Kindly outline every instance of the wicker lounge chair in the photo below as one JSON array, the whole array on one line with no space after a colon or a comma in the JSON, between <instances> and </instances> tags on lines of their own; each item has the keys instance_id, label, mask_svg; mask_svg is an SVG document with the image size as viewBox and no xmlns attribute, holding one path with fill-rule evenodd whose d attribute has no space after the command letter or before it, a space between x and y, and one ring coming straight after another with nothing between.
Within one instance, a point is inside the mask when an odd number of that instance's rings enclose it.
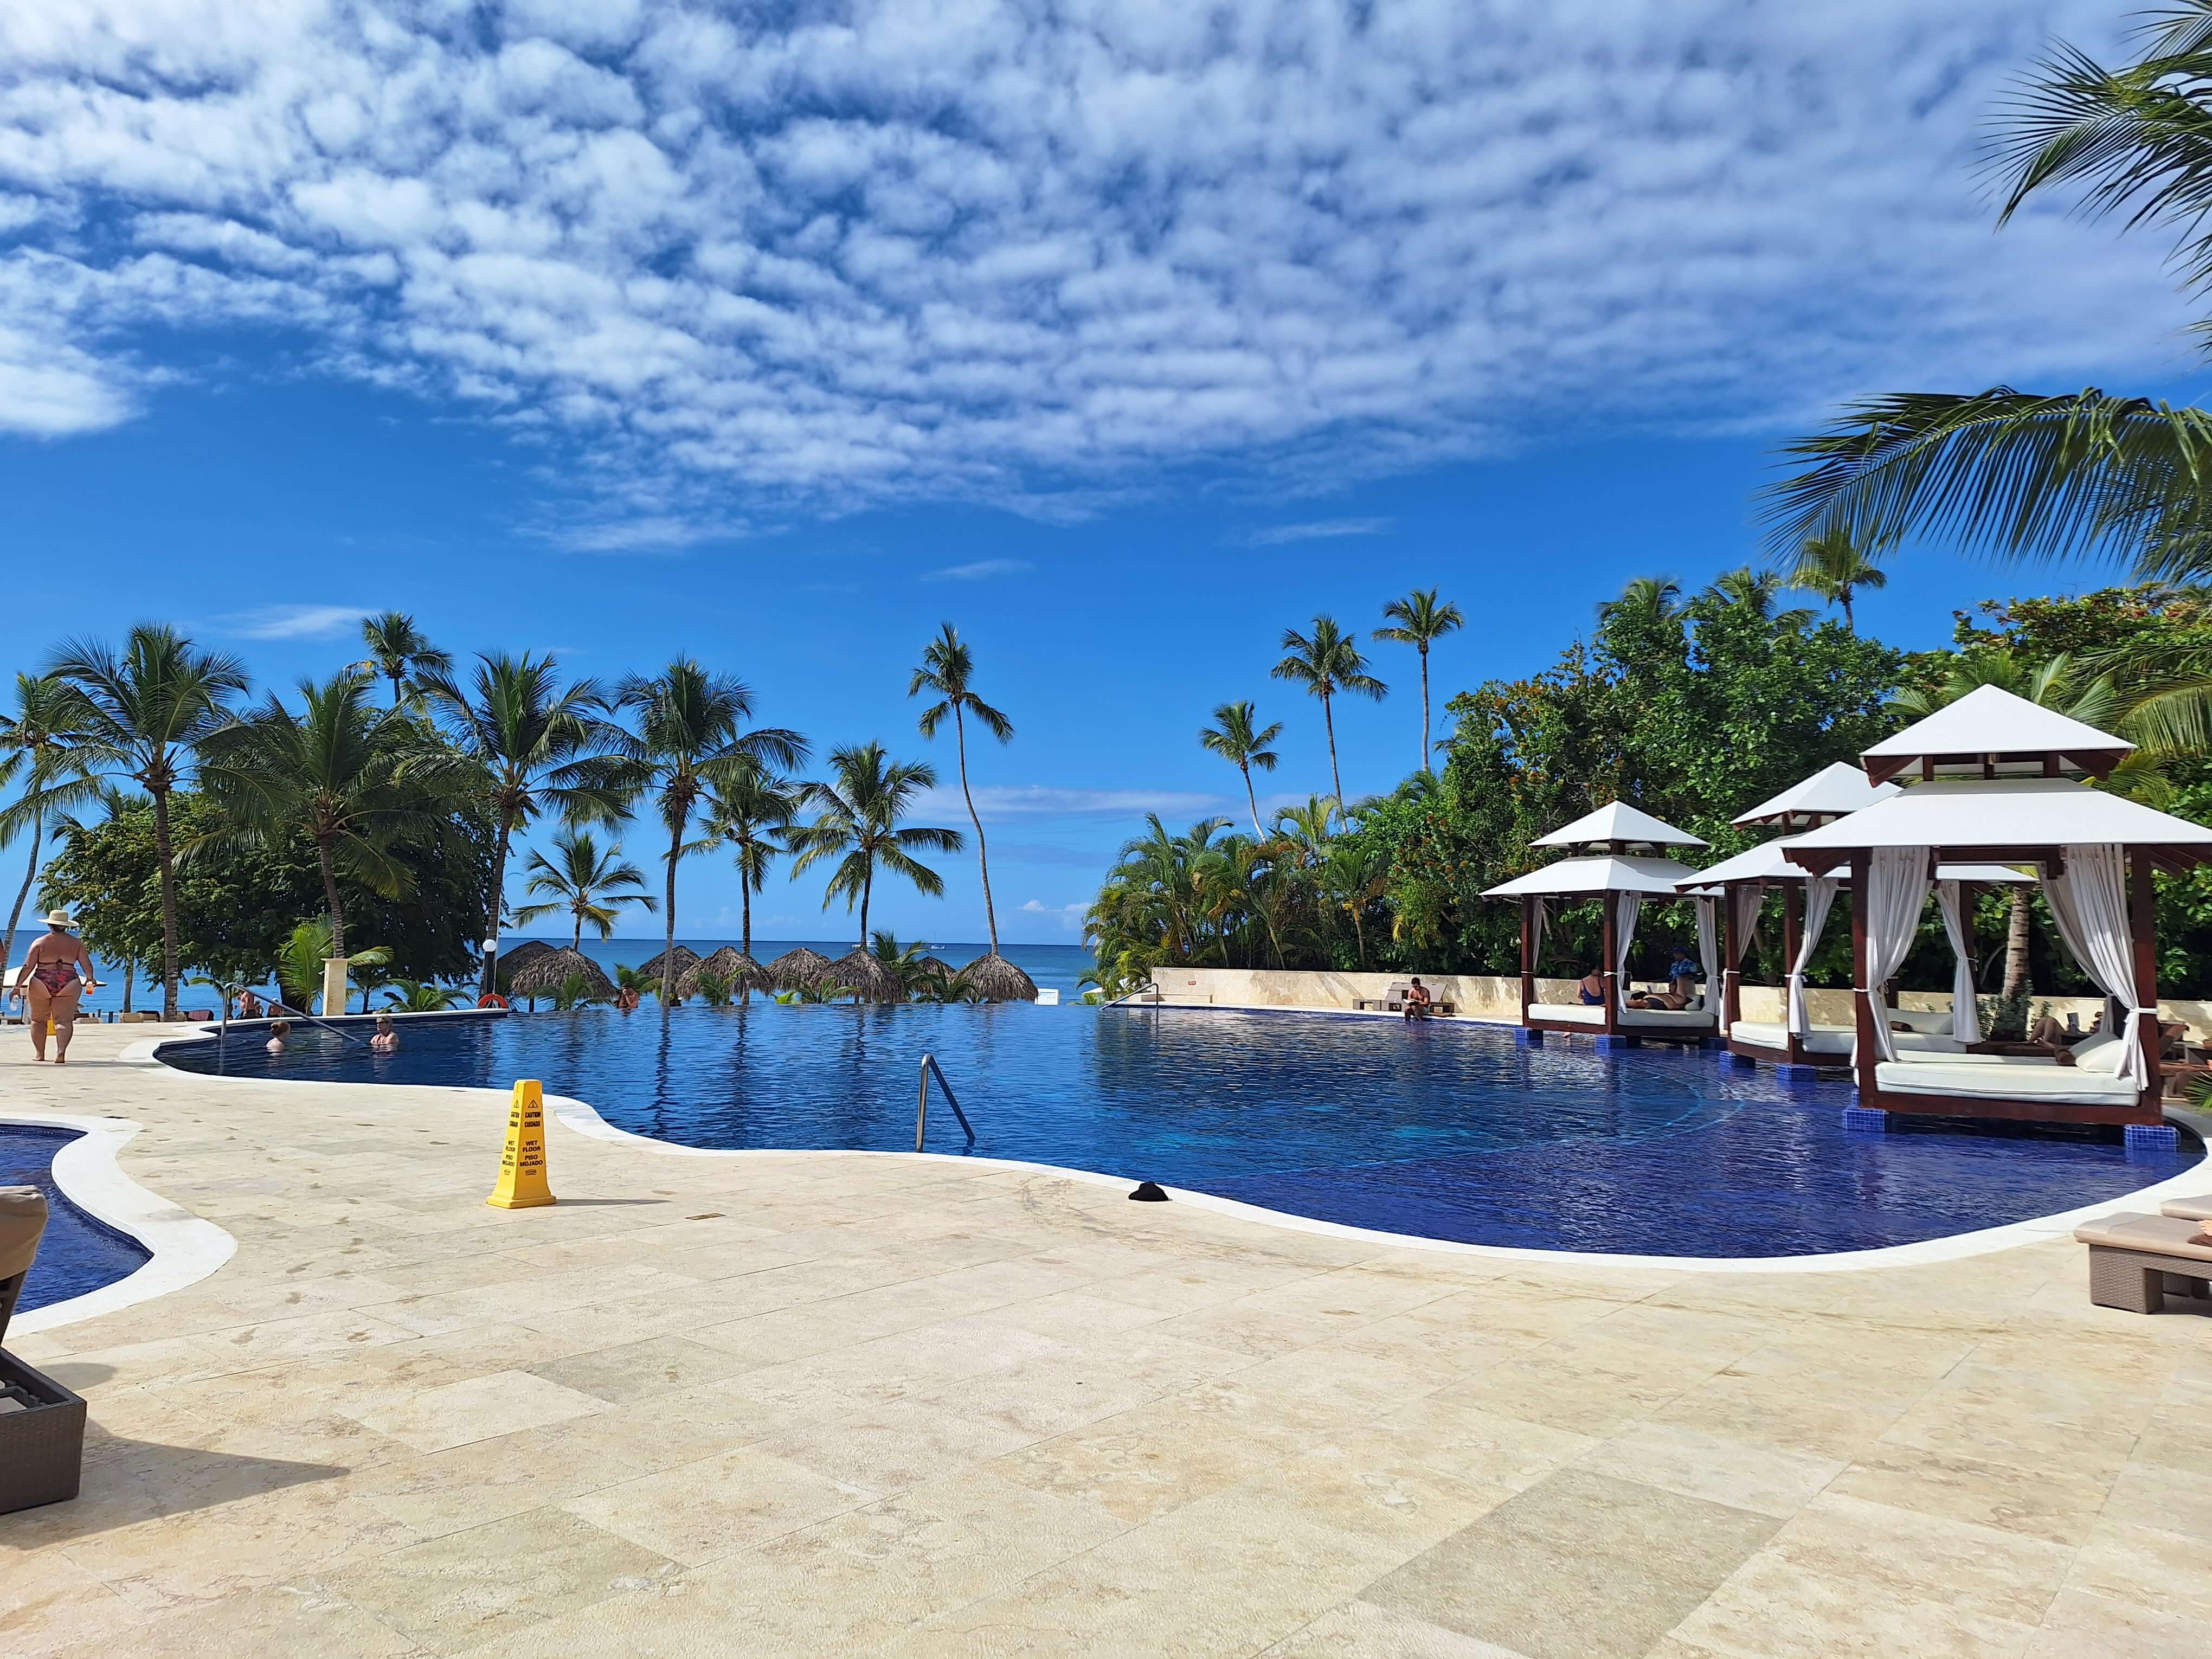
<instances>
[{"instance_id":1,"label":"wicker lounge chair","mask_svg":"<svg viewBox=\"0 0 2212 1659\"><path fill-rule=\"evenodd\" d=\"M2124 1212L2083 1224L2075 1230L2075 1237L2090 1248L2090 1297L2096 1305L2144 1314L2160 1312L2168 1293L2202 1298L2212 1294L2212 1245L2191 1243L2202 1225L2198 1219Z\"/></svg>"},{"instance_id":2,"label":"wicker lounge chair","mask_svg":"<svg viewBox=\"0 0 2212 1659\"><path fill-rule=\"evenodd\" d=\"M86 1407L80 1397L0 1349L0 1514L72 1498L79 1492ZM48 1209L43 1194L33 1187L0 1187L0 1342L5 1333L37 1253Z\"/></svg>"},{"instance_id":3,"label":"wicker lounge chair","mask_svg":"<svg viewBox=\"0 0 2212 1659\"><path fill-rule=\"evenodd\" d=\"M2161 1216L2203 1222L2212 1221L2212 1194L2191 1198L2167 1200L2160 1205Z\"/></svg>"}]
</instances>

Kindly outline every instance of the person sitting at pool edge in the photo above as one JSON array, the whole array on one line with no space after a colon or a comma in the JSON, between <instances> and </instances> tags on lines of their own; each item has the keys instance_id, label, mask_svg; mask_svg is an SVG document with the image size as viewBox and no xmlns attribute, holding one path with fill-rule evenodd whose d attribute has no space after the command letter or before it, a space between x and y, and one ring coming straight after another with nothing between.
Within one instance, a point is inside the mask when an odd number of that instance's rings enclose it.
<instances>
[{"instance_id":1,"label":"person sitting at pool edge","mask_svg":"<svg viewBox=\"0 0 2212 1659\"><path fill-rule=\"evenodd\" d=\"M1429 1017L1433 998L1416 975L1412 979L1402 1004L1402 1017L1408 1021Z\"/></svg>"},{"instance_id":2,"label":"person sitting at pool edge","mask_svg":"<svg viewBox=\"0 0 2212 1659\"><path fill-rule=\"evenodd\" d=\"M283 1054L286 1048L286 1039L291 1029L290 1022L281 1018L272 1022L269 1027L270 1037L264 1046L267 1052L273 1054Z\"/></svg>"},{"instance_id":3,"label":"person sitting at pool edge","mask_svg":"<svg viewBox=\"0 0 2212 1659\"><path fill-rule=\"evenodd\" d=\"M394 1020L390 1014L383 1014L377 1017L374 1030L369 1043L372 1052L389 1054L396 1051L398 1045Z\"/></svg>"}]
</instances>

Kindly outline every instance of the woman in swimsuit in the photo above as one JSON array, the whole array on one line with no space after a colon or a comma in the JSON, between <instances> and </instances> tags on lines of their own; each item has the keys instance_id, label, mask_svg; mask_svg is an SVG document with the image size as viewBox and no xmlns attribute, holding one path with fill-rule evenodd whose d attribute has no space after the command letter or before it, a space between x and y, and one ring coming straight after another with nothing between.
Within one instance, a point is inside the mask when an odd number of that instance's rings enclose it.
<instances>
[{"instance_id":1,"label":"woman in swimsuit","mask_svg":"<svg viewBox=\"0 0 2212 1659\"><path fill-rule=\"evenodd\" d=\"M50 932L32 943L11 992L15 997L27 997L27 1012L35 1061L44 1061L50 1022L56 1042L55 1064L65 1064L82 989L97 986L90 957L81 941L71 936L75 924L64 910L54 910L46 918Z\"/></svg>"}]
</instances>

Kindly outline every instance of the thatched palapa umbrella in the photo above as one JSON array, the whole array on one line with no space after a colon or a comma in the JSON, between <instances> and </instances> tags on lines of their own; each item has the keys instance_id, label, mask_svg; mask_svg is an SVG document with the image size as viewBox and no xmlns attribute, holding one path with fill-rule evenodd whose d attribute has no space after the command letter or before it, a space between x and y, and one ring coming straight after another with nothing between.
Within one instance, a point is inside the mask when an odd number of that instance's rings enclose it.
<instances>
[{"instance_id":1,"label":"thatched palapa umbrella","mask_svg":"<svg viewBox=\"0 0 2212 1659\"><path fill-rule=\"evenodd\" d=\"M500 981L512 994L514 976L532 963L555 951L556 947L542 939L526 939L517 942L512 949L502 950L495 960L495 969Z\"/></svg>"},{"instance_id":2,"label":"thatched palapa umbrella","mask_svg":"<svg viewBox=\"0 0 2212 1659\"><path fill-rule=\"evenodd\" d=\"M908 999L904 980L887 963L857 946L830 965L831 983L849 988L866 1000L880 1003L902 1002Z\"/></svg>"},{"instance_id":3,"label":"thatched palapa umbrella","mask_svg":"<svg viewBox=\"0 0 2212 1659\"><path fill-rule=\"evenodd\" d=\"M574 975L581 977L585 996L596 999L611 998L615 991L614 984L595 962L579 951L566 948L550 949L536 957L510 977L511 994L529 997L556 995Z\"/></svg>"},{"instance_id":4,"label":"thatched palapa umbrella","mask_svg":"<svg viewBox=\"0 0 2212 1659\"><path fill-rule=\"evenodd\" d=\"M822 988L842 982L836 976L835 966L827 957L806 947L797 947L769 963L763 969L764 988L775 991L799 991Z\"/></svg>"},{"instance_id":5,"label":"thatched palapa umbrella","mask_svg":"<svg viewBox=\"0 0 2212 1659\"><path fill-rule=\"evenodd\" d=\"M1024 970L994 951L978 957L960 970L961 979L987 1001L1036 1000L1037 986Z\"/></svg>"},{"instance_id":6,"label":"thatched palapa umbrella","mask_svg":"<svg viewBox=\"0 0 2212 1659\"><path fill-rule=\"evenodd\" d=\"M665 957L672 957L675 975L680 986L683 977L699 966L702 959L688 947L679 945L672 951L655 954L635 970L641 979L657 988L662 976Z\"/></svg>"},{"instance_id":7,"label":"thatched palapa umbrella","mask_svg":"<svg viewBox=\"0 0 2212 1659\"><path fill-rule=\"evenodd\" d=\"M687 998L697 994L699 980L702 974L712 971L726 980L732 990L766 988L765 970L753 958L734 947L725 945L683 975L676 982L678 994Z\"/></svg>"}]
</instances>

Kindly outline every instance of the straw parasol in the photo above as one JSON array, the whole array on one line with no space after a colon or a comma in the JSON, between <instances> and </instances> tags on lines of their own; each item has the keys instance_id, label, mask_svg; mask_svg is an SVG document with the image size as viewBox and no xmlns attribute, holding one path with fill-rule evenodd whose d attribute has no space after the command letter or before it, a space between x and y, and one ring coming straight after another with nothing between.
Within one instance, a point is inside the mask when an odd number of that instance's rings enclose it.
<instances>
[{"instance_id":1,"label":"straw parasol","mask_svg":"<svg viewBox=\"0 0 2212 1659\"><path fill-rule=\"evenodd\" d=\"M830 966L830 982L851 988L866 1000L880 1003L902 1002L908 999L904 981L887 963L857 946Z\"/></svg>"},{"instance_id":2,"label":"straw parasol","mask_svg":"<svg viewBox=\"0 0 2212 1659\"><path fill-rule=\"evenodd\" d=\"M686 946L678 945L670 951L657 953L635 970L641 980L657 985L662 975L665 958L672 957L675 975L679 986L684 977L700 965L702 958Z\"/></svg>"},{"instance_id":3,"label":"straw parasol","mask_svg":"<svg viewBox=\"0 0 2212 1659\"><path fill-rule=\"evenodd\" d=\"M1024 971L996 952L989 952L974 960L961 970L961 978L987 1001L1035 1000L1037 995L1036 985Z\"/></svg>"},{"instance_id":4,"label":"straw parasol","mask_svg":"<svg viewBox=\"0 0 2212 1659\"><path fill-rule=\"evenodd\" d=\"M592 998L611 998L616 988L603 969L589 957L574 950L564 947L538 953L510 978L511 994L530 997L554 995L574 975L582 977L586 995Z\"/></svg>"},{"instance_id":5,"label":"straw parasol","mask_svg":"<svg viewBox=\"0 0 2212 1659\"><path fill-rule=\"evenodd\" d=\"M512 949L503 949L495 959L495 970L501 982L512 988L513 976L557 948L542 939L526 939L516 943Z\"/></svg>"},{"instance_id":6,"label":"straw parasol","mask_svg":"<svg viewBox=\"0 0 2212 1659\"><path fill-rule=\"evenodd\" d=\"M766 981L764 970L757 962L734 946L721 946L682 975L676 983L678 994L688 998L697 994L700 975L709 971L718 975L726 981L732 990L764 988Z\"/></svg>"},{"instance_id":7,"label":"straw parasol","mask_svg":"<svg viewBox=\"0 0 2212 1659\"><path fill-rule=\"evenodd\" d=\"M763 988L772 990L805 990L820 988L839 983L831 961L819 953L804 946L796 948L773 960L763 969Z\"/></svg>"}]
</instances>

